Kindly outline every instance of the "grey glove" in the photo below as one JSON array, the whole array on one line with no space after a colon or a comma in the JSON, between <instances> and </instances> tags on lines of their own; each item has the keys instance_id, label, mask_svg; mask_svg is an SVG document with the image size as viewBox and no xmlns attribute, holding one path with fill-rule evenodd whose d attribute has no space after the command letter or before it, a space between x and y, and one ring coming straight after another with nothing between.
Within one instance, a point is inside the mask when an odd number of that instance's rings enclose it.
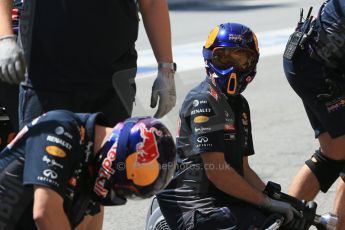
<instances>
[{"instance_id":1,"label":"grey glove","mask_svg":"<svg viewBox=\"0 0 345 230\"><path fill-rule=\"evenodd\" d=\"M17 45L16 40L16 35L10 35L8 36L0 37L0 80L6 82L10 84L18 84L24 80L25 67L25 63L24 56L22 49Z\"/></svg>"},{"instance_id":2,"label":"grey glove","mask_svg":"<svg viewBox=\"0 0 345 230\"><path fill-rule=\"evenodd\" d=\"M266 197L263 204L260 206L269 212L274 213L278 213L283 215L285 219L284 220L284 225L292 221L294 217L294 208L288 203L272 199L266 196Z\"/></svg>"},{"instance_id":3,"label":"grey glove","mask_svg":"<svg viewBox=\"0 0 345 230\"><path fill-rule=\"evenodd\" d=\"M151 104L151 108L155 108L157 104L158 98L159 96L159 100L158 109L153 117L157 118L160 118L167 114L175 105L176 103L176 93L174 75L174 71L164 71L160 69L159 69L157 78L156 78L152 87Z\"/></svg>"}]
</instances>

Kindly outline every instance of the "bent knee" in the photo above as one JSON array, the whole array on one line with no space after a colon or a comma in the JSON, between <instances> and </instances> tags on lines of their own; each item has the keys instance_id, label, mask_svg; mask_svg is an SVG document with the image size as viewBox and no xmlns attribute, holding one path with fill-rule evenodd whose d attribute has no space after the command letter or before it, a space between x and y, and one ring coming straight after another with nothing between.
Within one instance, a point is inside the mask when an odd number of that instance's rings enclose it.
<instances>
[{"instance_id":1,"label":"bent knee","mask_svg":"<svg viewBox=\"0 0 345 230\"><path fill-rule=\"evenodd\" d=\"M322 153L327 157L328 157L334 160L345 160L345 135L335 138L332 138L328 133L324 133L320 135L319 140Z\"/></svg>"}]
</instances>

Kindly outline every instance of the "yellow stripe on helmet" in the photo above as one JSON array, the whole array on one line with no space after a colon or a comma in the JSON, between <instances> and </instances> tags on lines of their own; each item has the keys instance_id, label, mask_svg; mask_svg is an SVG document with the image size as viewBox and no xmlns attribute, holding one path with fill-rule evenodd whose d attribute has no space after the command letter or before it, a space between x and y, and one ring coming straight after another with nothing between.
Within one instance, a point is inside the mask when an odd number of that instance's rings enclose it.
<instances>
[{"instance_id":1,"label":"yellow stripe on helmet","mask_svg":"<svg viewBox=\"0 0 345 230\"><path fill-rule=\"evenodd\" d=\"M213 44L218 34L219 30L219 26L216 26L210 33L204 47L207 48L211 47Z\"/></svg>"}]
</instances>

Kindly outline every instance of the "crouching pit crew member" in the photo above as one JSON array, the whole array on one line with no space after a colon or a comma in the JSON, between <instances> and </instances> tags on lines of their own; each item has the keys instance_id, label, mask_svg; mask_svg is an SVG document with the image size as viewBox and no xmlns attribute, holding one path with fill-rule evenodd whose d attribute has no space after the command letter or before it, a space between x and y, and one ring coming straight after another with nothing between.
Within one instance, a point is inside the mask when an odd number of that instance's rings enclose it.
<instances>
[{"instance_id":1,"label":"crouching pit crew member","mask_svg":"<svg viewBox=\"0 0 345 230\"><path fill-rule=\"evenodd\" d=\"M254 32L246 26L238 23L226 23L215 27L211 32L206 43L203 48L203 55L206 67L207 76L202 82L188 93L181 107L179 117L180 123L177 141L178 166L174 177L167 188L157 194L157 199L162 212L170 228L176 230L245 229L257 229L261 227L272 213L277 213L285 217L285 228L295 223L294 209L287 203L271 199L262 192L265 187L264 183L249 165L248 157L254 154L252 137L249 105L246 100L241 94L256 75L256 67L259 57L258 41Z\"/></svg>"},{"instance_id":2,"label":"crouching pit crew member","mask_svg":"<svg viewBox=\"0 0 345 230\"><path fill-rule=\"evenodd\" d=\"M34 120L23 128L12 142L0 153L0 229L10 230L15 229L101 229L103 223L97 223L97 218L91 220L96 222L80 224L86 215L96 215L100 210L100 205L122 205L126 203L126 198L134 196L145 198L154 195L169 182L175 170L175 144L168 129L156 119L148 117L140 117L130 118L117 124L114 128L103 126L105 122L102 113L90 114L82 114L74 113L64 110L57 110L46 113Z\"/></svg>"}]
</instances>

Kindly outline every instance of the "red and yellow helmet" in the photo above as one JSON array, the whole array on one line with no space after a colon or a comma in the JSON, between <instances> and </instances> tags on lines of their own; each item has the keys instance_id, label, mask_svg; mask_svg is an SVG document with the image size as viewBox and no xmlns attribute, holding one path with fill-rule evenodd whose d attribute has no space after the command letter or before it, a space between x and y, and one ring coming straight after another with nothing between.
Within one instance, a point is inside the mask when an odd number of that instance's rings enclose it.
<instances>
[{"instance_id":1,"label":"red and yellow helmet","mask_svg":"<svg viewBox=\"0 0 345 230\"><path fill-rule=\"evenodd\" d=\"M114 200L119 197L124 199L132 196L144 198L152 196L165 187L172 178L175 171L175 161L176 155L175 144L169 131L159 120L149 117L139 117L129 119L116 125L111 136L99 152L97 164L97 174L94 188L94 192L103 205L112 205Z\"/></svg>"}]
</instances>

